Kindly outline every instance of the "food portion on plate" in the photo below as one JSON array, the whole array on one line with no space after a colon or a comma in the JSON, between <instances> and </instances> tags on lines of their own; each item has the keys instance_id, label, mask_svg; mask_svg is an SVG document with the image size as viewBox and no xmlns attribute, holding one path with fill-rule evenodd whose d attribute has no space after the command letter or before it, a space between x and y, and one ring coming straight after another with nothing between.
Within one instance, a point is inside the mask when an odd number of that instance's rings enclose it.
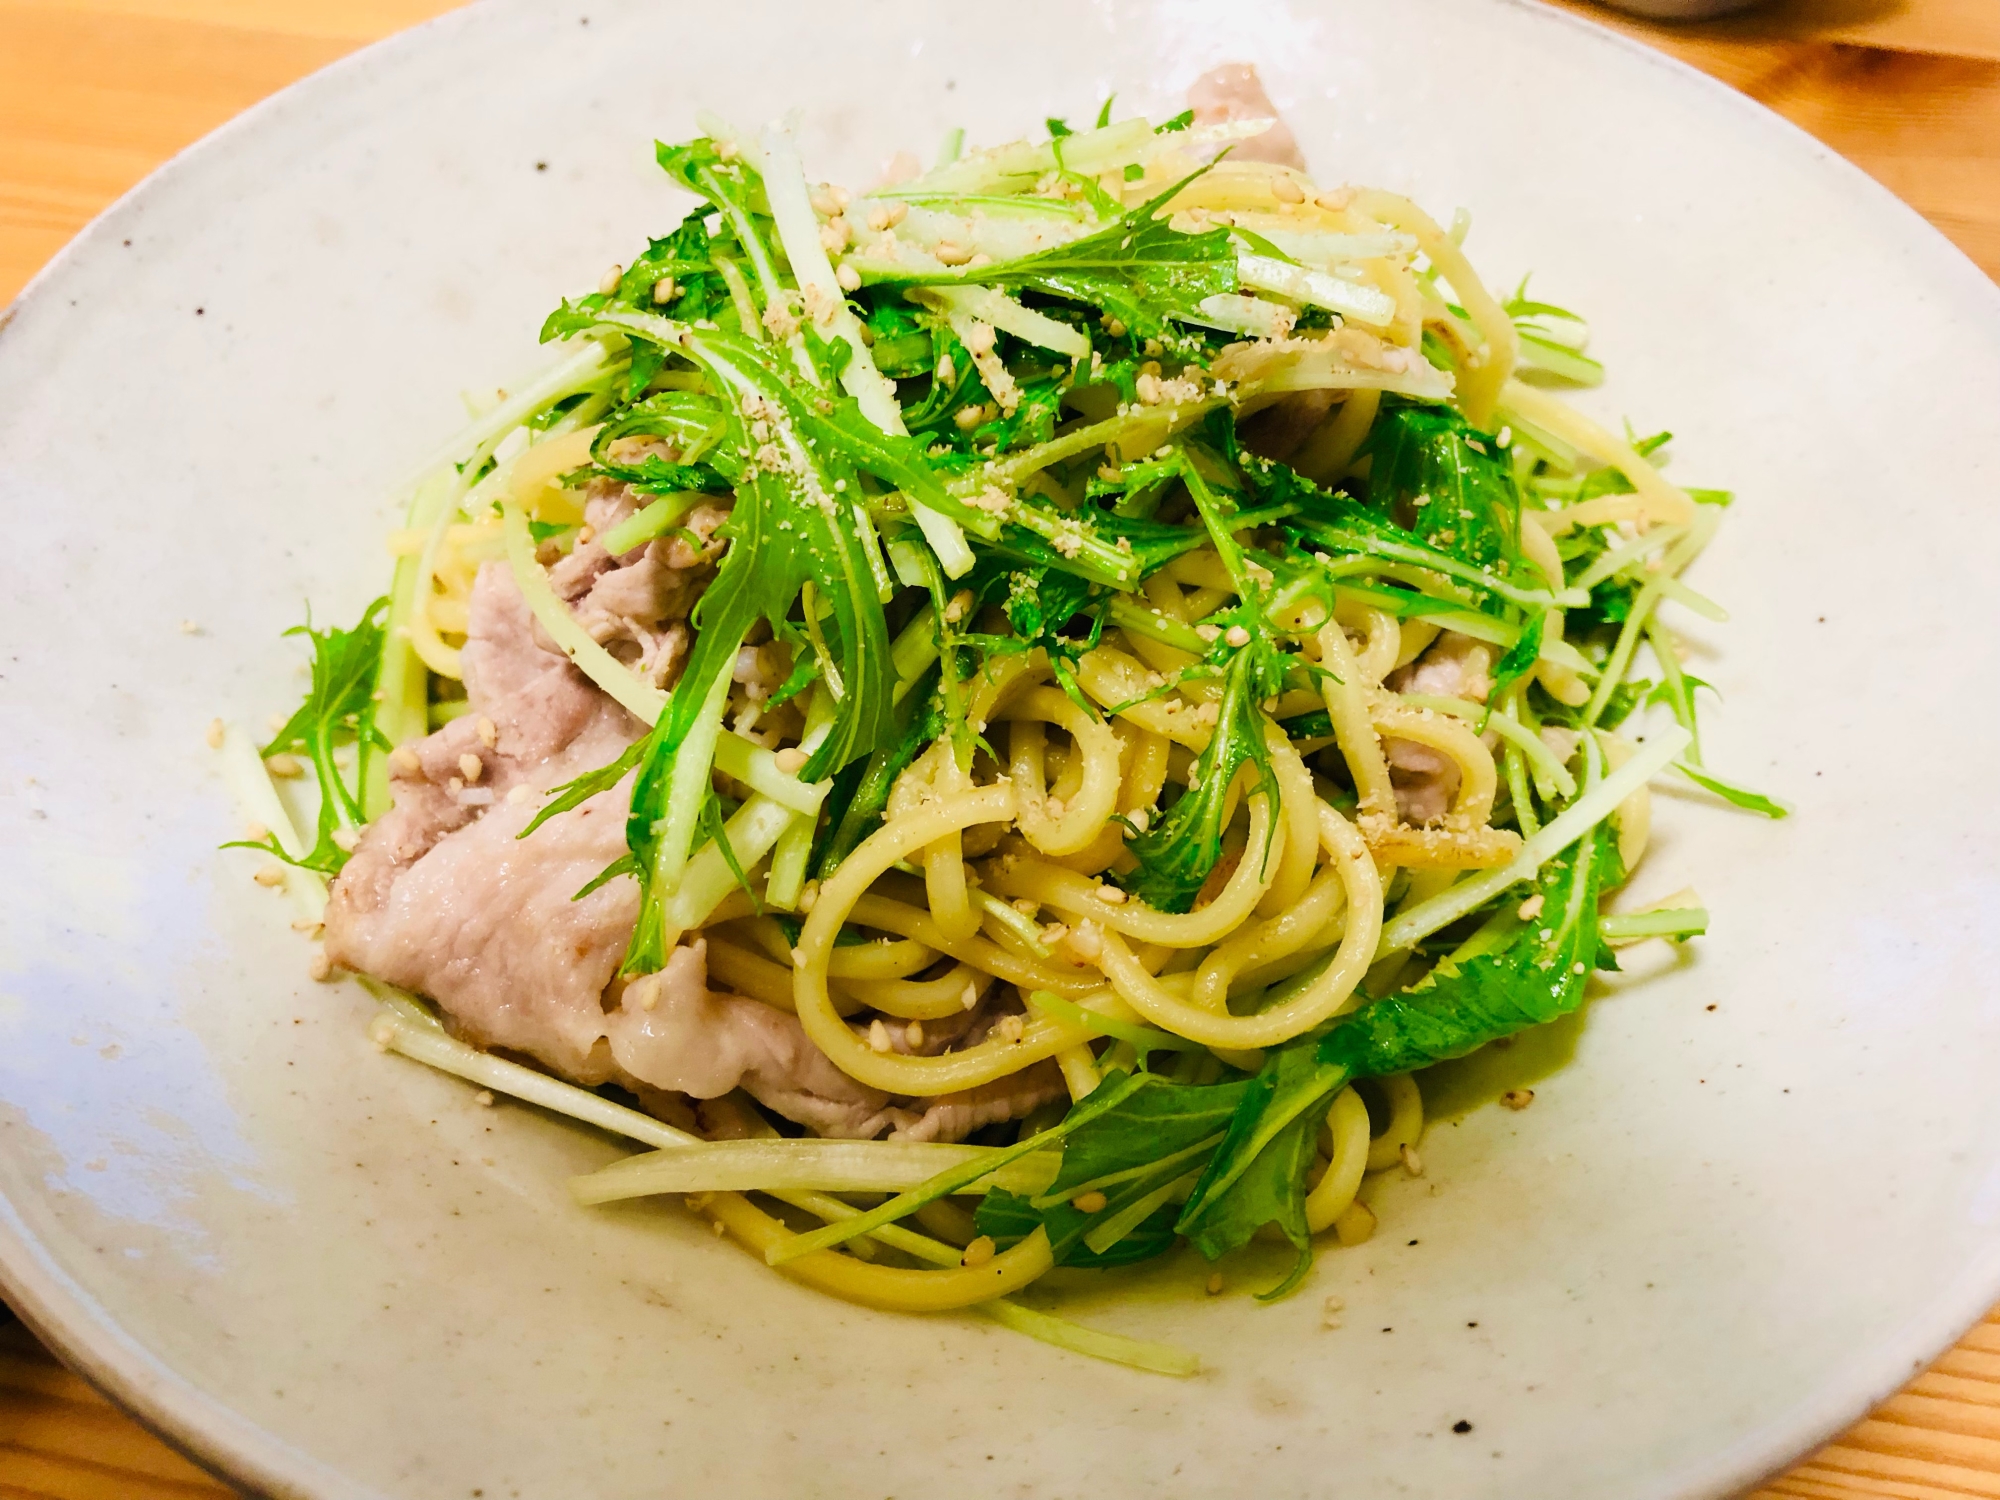
<instances>
[{"instance_id":1,"label":"food portion on plate","mask_svg":"<svg viewBox=\"0 0 2000 1500\"><path fill-rule=\"evenodd\" d=\"M583 1203L673 1192L785 1273L854 1301L916 1312L968 1307L1082 1352L1185 1373L1190 1356L1082 1329L1009 1298L1054 1266L1114 1268L1191 1247L1212 1262L1262 1235L1294 1247L1268 1298L1305 1276L1317 1235L1356 1244L1375 1224L1359 1193L1369 1171L1420 1171L1421 1068L1574 1011L1618 943L1704 930L1693 892L1614 917L1604 907L1646 850L1649 780L1670 769L1741 807L1781 809L1702 768L1691 677L1662 605L1722 616L1680 577L1716 532L1728 495L1675 487L1649 458L1665 440L1615 436L1550 392L1597 379L1580 319L1555 306L1487 290L1450 229L1390 192L1317 184L1246 66L1206 75L1175 119L1048 120L1046 137L898 163L867 192L810 181L788 128L743 134L718 121L657 157L695 209L546 320L559 362L489 402L412 493L390 592L352 629L315 630L309 698L266 746L228 740L265 847L325 941L316 971L353 970L382 1001L377 1043L654 1147L574 1184ZM320 796L302 839L279 786L310 768Z\"/></svg>"}]
</instances>

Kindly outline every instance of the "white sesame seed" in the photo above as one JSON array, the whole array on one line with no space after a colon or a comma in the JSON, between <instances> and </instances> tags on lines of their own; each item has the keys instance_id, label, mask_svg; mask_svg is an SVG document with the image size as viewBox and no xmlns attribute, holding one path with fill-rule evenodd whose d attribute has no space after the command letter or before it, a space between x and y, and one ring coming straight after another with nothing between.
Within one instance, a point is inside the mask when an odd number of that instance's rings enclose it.
<instances>
[{"instance_id":1,"label":"white sesame seed","mask_svg":"<svg viewBox=\"0 0 2000 1500\"><path fill-rule=\"evenodd\" d=\"M973 603L973 596L970 590L959 590L947 603L944 616L946 623L957 623L965 618Z\"/></svg>"},{"instance_id":2,"label":"white sesame seed","mask_svg":"<svg viewBox=\"0 0 2000 1500\"><path fill-rule=\"evenodd\" d=\"M851 227L845 217L835 217L823 224L820 230L820 239L822 247L830 253L839 253L846 250L851 240Z\"/></svg>"},{"instance_id":3,"label":"white sesame seed","mask_svg":"<svg viewBox=\"0 0 2000 1500\"><path fill-rule=\"evenodd\" d=\"M964 341L968 349L976 355L989 352L994 348L996 340L995 330L991 324L980 320L974 320L967 329Z\"/></svg>"},{"instance_id":4,"label":"white sesame seed","mask_svg":"<svg viewBox=\"0 0 2000 1500\"><path fill-rule=\"evenodd\" d=\"M1095 921L1085 920L1077 925L1064 942L1065 951L1080 961L1094 964L1102 955L1102 931Z\"/></svg>"},{"instance_id":5,"label":"white sesame seed","mask_svg":"<svg viewBox=\"0 0 2000 1500\"><path fill-rule=\"evenodd\" d=\"M777 769L789 775L795 775L810 760L807 752L797 747L787 747L776 752L773 758Z\"/></svg>"},{"instance_id":6,"label":"white sesame seed","mask_svg":"<svg viewBox=\"0 0 2000 1500\"><path fill-rule=\"evenodd\" d=\"M530 800L533 794L531 788L525 784L518 784L508 791L506 799L512 805L519 805L524 804Z\"/></svg>"},{"instance_id":7,"label":"white sesame seed","mask_svg":"<svg viewBox=\"0 0 2000 1500\"><path fill-rule=\"evenodd\" d=\"M925 1037L921 1021L912 1019L905 1028L905 1041L907 1046L912 1049L922 1048Z\"/></svg>"},{"instance_id":8,"label":"white sesame seed","mask_svg":"<svg viewBox=\"0 0 2000 1500\"><path fill-rule=\"evenodd\" d=\"M674 277L666 276L655 282L652 292L652 301L657 305L663 305L672 302L679 293Z\"/></svg>"},{"instance_id":9,"label":"white sesame seed","mask_svg":"<svg viewBox=\"0 0 2000 1500\"><path fill-rule=\"evenodd\" d=\"M335 828L331 834L332 841L343 851L352 852L359 842L359 836L354 830L345 828Z\"/></svg>"},{"instance_id":10,"label":"white sesame seed","mask_svg":"<svg viewBox=\"0 0 2000 1500\"><path fill-rule=\"evenodd\" d=\"M862 283L861 275L853 265L843 262L836 270L836 282L843 291L851 293L859 289Z\"/></svg>"},{"instance_id":11,"label":"white sesame seed","mask_svg":"<svg viewBox=\"0 0 2000 1500\"><path fill-rule=\"evenodd\" d=\"M1001 1018L996 1028L1002 1037L1011 1044L1018 1044L1022 1040L1025 1028L1023 1018L1018 1014L1009 1014Z\"/></svg>"},{"instance_id":12,"label":"white sesame seed","mask_svg":"<svg viewBox=\"0 0 2000 1500\"><path fill-rule=\"evenodd\" d=\"M224 722L220 717L211 719L206 729L204 737L207 745L211 750L220 749L224 742L226 731Z\"/></svg>"},{"instance_id":13,"label":"white sesame seed","mask_svg":"<svg viewBox=\"0 0 2000 1500\"><path fill-rule=\"evenodd\" d=\"M887 227L893 228L903 222L907 214L908 205L900 201L891 201L886 207L886 213Z\"/></svg>"},{"instance_id":14,"label":"white sesame seed","mask_svg":"<svg viewBox=\"0 0 2000 1500\"><path fill-rule=\"evenodd\" d=\"M1241 648L1248 645L1251 639L1250 632L1243 626L1239 624L1230 627L1226 632L1225 639L1228 645L1233 648Z\"/></svg>"},{"instance_id":15,"label":"white sesame seed","mask_svg":"<svg viewBox=\"0 0 2000 1500\"><path fill-rule=\"evenodd\" d=\"M322 948L315 948L309 959L308 970L311 978L318 982L327 982L332 976L333 964Z\"/></svg>"},{"instance_id":16,"label":"white sesame seed","mask_svg":"<svg viewBox=\"0 0 2000 1500\"><path fill-rule=\"evenodd\" d=\"M977 1268L993 1261L996 1251L995 1241L989 1236L981 1235L972 1240L966 1247L961 1259L961 1264L967 1268Z\"/></svg>"},{"instance_id":17,"label":"white sesame seed","mask_svg":"<svg viewBox=\"0 0 2000 1500\"><path fill-rule=\"evenodd\" d=\"M489 1090L482 1089L475 1094L474 1100L477 1105L487 1108L495 1107L495 1095Z\"/></svg>"},{"instance_id":18,"label":"white sesame seed","mask_svg":"<svg viewBox=\"0 0 2000 1500\"><path fill-rule=\"evenodd\" d=\"M253 875L253 879L259 884L268 887L277 887L283 885L286 879L284 866L273 862L261 866Z\"/></svg>"},{"instance_id":19,"label":"white sesame seed","mask_svg":"<svg viewBox=\"0 0 2000 1500\"><path fill-rule=\"evenodd\" d=\"M1120 887L1109 885L1100 885L1094 892L1097 899L1108 904L1124 904L1128 898L1128 893Z\"/></svg>"},{"instance_id":20,"label":"white sesame seed","mask_svg":"<svg viewBox=\"0 0 2000 1500\"><path fill-rule=\"evenodd\" d=\"M600 279L597 290L602 294L609 295L617 291L624 274L624 267L615 263L608 268Z\"/></svg>"},{"instance_id":21,"label":"white sesame seed","mask_svg":"<svg viewBox=\"0 0 2000 1500\"><path fill-rule=\"evenodd\" d=\"M303 765L298 758L290 754L282 753L266 758L265 765L267 770L274 778L289 779L301 777L304 771Z\"/></svg>"},{"instance_id":22,"label":"white sesame seed","mask_svg":"<svg viewBox=\"0 0 2000 1500\"><path fill-rule=\"evenodd\" d=\"M818 881L808 881L801 890L797 902L797 910L803 914L809 914L816 903L819 893Z\"/></svg>"},{"instance_id":23,"label":"white sesame seed","mask_svg":"<svg viewBox=\"0 0 2000 1500\"><path fill-rule=\"evenodd\" d=\"M1500 1102L1508 1109L1518 1111L1525 1109L1533 1102L1535 1095L1533 1089L1512 1089L1503 1093Z\"/></svg>"},{"instance_id":24,"label":"white sesame seed","mask_svg":"<svg viewBox=\"0 0 2000 1500\"><path fill-rule=\"evenodd\" d=\"M1413 1178L1423 1176L1423 1163L1414 1146L1406 1142L1400 1148L1401 1162L1406 1173Z\"/></svg>"},{"instance_id":25,"label":"white sesame seed","mask_svg":"<svg viewBox=\"0 0 2000 1500\"><path fill-rule=\"evenodd\" d=\"M497 727L491 719L481 715L475 722L475 731L482 744L490 749L497 745Z\"/></svg>"},{"instance_id":26,"label":"white sesame seed","mask_svg":"<svg viewBox=\"0 0 2000 1500\"><path fill-rule=\"evenodd\" d=\"M1272 187L1273 195L1282 202L1295 204L1304 202L1305 193L1297 181L1288 175L1280 175L1273 178Z\"/></svg>"},{"instance_id":27,"label":"white sesame seed","mask_svg":"<svg viewBox=\"0 0 2000 1500\"><path fill-rule=\"evenodd\" d=\"M460 755L457 763L464 781L468 784L479 782L483 771L483 763L478 756L468 752Z\"/></svg>"},{"instance_id":28,"label":"white sesame seed","mask_svg":"<svg viewBox=\"0 0 2000 1500\"><path fill-rule=\"evenodd\" d=\"M971 260L973 253L970 248L953 242L941 241L934 248L933 254L943 264L949 266L962 266Z\"/></svg>"},{"instance_id":29,"label":"white sesame seed","mask_svg":"<svg viewBox=\"0 0 2000 1500\"><path fill-rule=\"evenodd\" d=\"M1516 915L1523 921L1530 921L1539 916L1545 906L1545 898L1543 894L1537 893L1521 903Z\"/></svg>"},{"instance_id":30,"label":"white sesame seed","mask_svg":"<svg viewBox=\"0 0 2000 1500\"><path fill-rule=\"evenodd\" d=\"M421 773L421 763L415 752L405 744L394 749L389 756L389 762L392 769L407 776L413 776Z\"/></svg>"},{"instance_id":31,"label":"white sesame seed","mask_svg":"<svg viewBox=\"0 0 2000 1500\"><path fill-rule=\"evenodd\" d=\"M868 1034L869 1047L877 1053L886 1054L892 1050L892 1043L886 1026L879 1017L870 1022Z\"/></svg>"},{"instance_id":32,"label":"white sesame seed","mask_svg":"<svg viewBox=\"0 0 2000 1500\"><path fill-rule=\"evenodd\" d=\"M1211 624L1203 624L1196 627L1196 634L1205 642L1212 643L1223 635L1221 628Z\"/></svg>"},{"instance_id":33,"label":"white sesame seed","mask_svg":"<svg viewBox=\"0 0 2000 1500\"><path fill-rule=\"evenodd\" d=\"M940 357L935 370L935 378L941 384L949 386L956 384L956 373L954 365L948 354Z\"/></svg>"},{"instance_id":34,"label":"white sesame seed","mask_svg":"<svg viewBox=\"0 0 2000 1500\"><path fill-rule=\"evenodd\" d=\"M961 996L961 1008L970 1012L976 1005L979 997L979 989L976 981L968 980Z\"/></svg>"}]
</instances>

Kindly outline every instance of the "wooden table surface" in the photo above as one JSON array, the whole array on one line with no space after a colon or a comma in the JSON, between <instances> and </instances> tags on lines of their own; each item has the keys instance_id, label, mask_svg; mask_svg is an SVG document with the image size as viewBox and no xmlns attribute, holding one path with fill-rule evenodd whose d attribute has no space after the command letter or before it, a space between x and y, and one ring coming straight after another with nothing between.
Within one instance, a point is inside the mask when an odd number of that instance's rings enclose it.
<instances>
[{"instance_id":1,"label":"wooden table surface","mask_svg":"<svg viewBox=\"0 0 2000 1500\"><path fill-rule=\"evenodd\" d=\"M86 221L169 155L287 83L362 45L449 8L447 0L0 0L0 299L11 297ZM1782 0L1733 20L1675 29L1615 18L1582 0L1557 0L1665 49L1748 93L1846 154L1924 214L2000 280L2000 0ZM1959 1500L2000 1496L2000 1313L1995 1313L1918 1380L1835 1443L1757 1493L1755 1500ZM231 1493L125 1419L13 1324L0 1328L0 1500L205 1500Z\"/></svg>"}]
</instances>

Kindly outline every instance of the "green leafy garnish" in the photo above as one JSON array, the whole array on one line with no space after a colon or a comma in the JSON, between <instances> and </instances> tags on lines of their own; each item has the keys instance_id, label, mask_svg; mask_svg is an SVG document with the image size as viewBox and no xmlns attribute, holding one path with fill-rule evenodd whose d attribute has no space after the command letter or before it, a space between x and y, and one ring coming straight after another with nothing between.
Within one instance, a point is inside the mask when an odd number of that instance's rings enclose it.
<instances>
[{"instance_id":1,"label":"green leafy garnish","mask_svg":"<svg viewBox=\"0 0 2000 1500\"><path fill-rule=\"evenodd\" d=\"M352 629L315 630L309 621L284 633L289 636L304 636L312 643L311 685L302 704L259 752L266 759L283 753L303 756L312 765L320 795L314 846L301 857L294 859L271 834L258 841L239 841L229 847L257 847L285 862L326 875L336 874L347 862L352 835L363 822L361 795L372 753L389 748L375 727L375 686L385 642L388 598L373 600ZM345 776L336 760L336 751L352 746L355 762Z\"/></svg>"}]
</instances>

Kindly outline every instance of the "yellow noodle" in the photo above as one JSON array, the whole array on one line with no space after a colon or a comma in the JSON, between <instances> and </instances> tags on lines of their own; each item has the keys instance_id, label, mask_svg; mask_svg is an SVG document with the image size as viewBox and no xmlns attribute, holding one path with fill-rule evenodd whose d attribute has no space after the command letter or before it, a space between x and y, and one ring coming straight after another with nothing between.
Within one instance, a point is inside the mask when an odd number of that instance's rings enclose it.
<instances>
[{"instance_id":1,"label":"yellow noodle","mask_svg":"<svg viewBox=\"0 0 2000 1500\"><path fill-rule=\"evenodd\" d=\"M954 1015L970 1008L965 1001L969 989L975 1002L992 983L992 976L960 962L939 978L925 981L905 980L866 981L848 980L839 987L867 1006L903 1020L932 1020Z\"/></svg>"},{"instance_id":2,"label":"yellow noodle","mask_svg":"<svg viewBox=\"0 0 2000 1500\"><path fill-rule=\"evenodd\" d=\"M1332 1153L1325 1173L1307 1196L1305 1206L1308 1229L1316 1234L1330 1227L1354 1200L1367 1166L1370 1150L1370 1124L1366 1106L1351 1086L1338 1093L1327 1115L1327 1126L1332 1138Z\"/></svg>"},{"instance_id":3,"label":"yellow noodle","mask_svg":"<svg viewBox=\"0 0 2000 1500\"><path fill-rule=\"evenodd\" d=\"M1281 815L1286 827L1283 849L1272 870L1269 887L1256 905L1257 915L1272 916L1300 901L1312 881L1318 851L1317 800L1310 773L1288 736L1276 724L1264 721L1265 740L1279 794Z\"/></svg>"},{"instance_id":4,"label":"yellow noodle","mask_svg":"<svg viewBox=\"0 0 2000 1500\"><path fill-rule=\"evenodd\" d=\"M1357 791L1361 817L1394 820L1396 805L1386 760L1372 723L1367 691L1358 662L1339 624L1330 624L1318 633L1322 664L1330 675L1322 680L1322 690L1337 742Z\"/></svg>"},{"instance_id":5,"label":"yellow noodle","mask_svg":"<svg viewBox=\"0 0 2000 1500\"><path fill-rule=\"evenodd\" d=\"M1084 711L1057 688L1038 687L1014 697L1001 715L1012 722L1010 775L1017 795L1016 825L1030 844L1047 855L1078 853L1094 840L1115 811L1121 783L1118 740L1108 725ZM1049 817L1046 800L1040 796L1045 722L1054 724L1071 734L1080 762L1079 787L1066 796L1061 816Z\"/></svg>"},{"instance_id":6,"label":"yellow noodle","mask_svg":"<svg viewBox=\"0 0 2000 1500\"><path fill-rule=\"evenodd\" d=\"M1196 721L1194 714L1170 707L1166 701L1146 698L1157 689L1148 680L1148 669L1128 654L1107 646L1100 646L1078 658L1075 675L1082 690L1106 710L1140 728L1197 751L1205 748L1211 735L1210 725Z\"/></svg>"},{"instance_id":7,"label":"yellow noodle","mask_svg":"<svg viewBox=\"0 0 2000 1500\"><path fill-rule=\"evenodd\" d=\"M927 911L875 894L862 896L853 909L851 920L862 925L906 933L979 970L1021 987L1049 989L1068 997L1088 992L1102 982L1096 974L1076 969L1067 969L1030 957L1024 957L982 936L961 941L947 940ZM846 950L835 948L836 956Z\"/></svg>"},{"instance_id":8,"label":"yellow noodle","mask_svg":"<svg viewBox=\"0 0 2000 1500\"><path fill-rule=\"evenodd\" d=\"M1322 840L1345 888L1348 916L1341 943L1330 966L1299 994L1258 1014L1239 1017L1211 1012L1171 993L1141 966L1117 932L1104 933L1102 965L1120 997L1153 1024L1213 1047L1240 1049L1268 1047L1295 1037L1337 1014L1349 1000L1371 961L1382 925L1382 889L1377 869L1358 831L1335 811L1322 804L1319 810Z\"/></svg>"},{"instance_id":9,"label":"yellow noodle","mask_svg":"<svg viewBox=\"0 0 2000 1500\"><path fill-rule=\"evenodd\" d=\"M1498 787L1494 759L1480 737L1462 722L1428 709L1408 707L1391 694L1380 694L1370 704L1370 723L1379 734L1426 746L1450 758L1459 768L1461 779L1454 806L1447 818L1447 827L1468 830L1486 821Z\"/></svg>"},{"instance_id":10,"label":"yellow noodle","mask_svg":"<svg viewBox=\"0 0 2000 1500\"><path fill-rule=\"evenodd\" d=\"M1390 1112L1390 1118L1382 1134L1374 1138L1369 1149L1366 1166L1371 1173L1399 1164L1404 1146L1415 1147L1423 1130L1423 1108L1421 1095L1413 1076L1406 1074L1382 1076L1372 1081L1383 1093Z\"/></svg>"},{"instance_id":11,"label":"yellow noodle","mask_svg":"<svg viewBox=\"0 0 2000 1500\"><path fill-rule=\"evenodd\" d=\"M1379 411L1381 392L1367 389L1353 391L1331 419L1314 431L1294 458L1292 466L1308 477L1324 483L1331 483L1341 478L1355 458Z\"/></svg>"},{"instance_id":12,"label":"yellow noodle","mask_svg":"<svg viewBox=\"0 0 2000 1500\"><path fill-rule=\"evenodd\" d=\"M1334 616L1344 628L1359 628L1363 634L1363 643L1355 657L1362 679L1371 684L1379 684L1401 661L1404 631L1395 616L1350 597L1337 599Z\"/></svg>"},{"instance_id":13,"label":"yellow noodle","mask_svg":"<svg viewBox=\"0 0 2000 1500\"><path fill-rule=\"evenodd\" d=\"M1505 407L1524 419L1617 469L1633 487L1637 495L1600 498L1640 502L1629 514L1643 523L1685 524L1695 519L1695 505L1684 492L1663 478L1655 468L1627 442L1615 436L1552 395L1516 381L1507 382L1502 397ZM1594 501L1570 508L1571 513L1599 503ZM1572 520L1569 524L1598 524L1593 520Z\"/></svg>"},{"instance_id":14,"label":"yellow noodle","mask_svg":"<svg viewBox=\"0 0 2000 1500\"><path fill-rule=\"evenodd\" d=\"M1485 341L1458 372L1457 400L1468 419L1479 427L1488 425L1505 389L1511 406L1514 389L1526 389L1509 383L1518 355L1518 342L1511 319L1485 286L1460 249L1428 215L1407 199L1381 191L1365 190L1356 195L1357 209L1415 236L1422 251L1457 296Z\"/></svg>"},{"instance_id":15,"label":"yellow noodle","mask_svg":"<svg viewBox=\"0 0 2000 1500\"><path fill-rule=\"evenodd\" d=\"M1344 888L1337 869L1322 869L1302 898L1288 903L1282 911L1256 926L1245 927L1212 950L1202 961L1187 997L1191 1003L1215 1013L1224 1013L1232 981L1241 970L1274 964L1313 943L1344 906Z\"/></svg>"},{"instance_id":16,"label":"yellow noodle","mask_svg":"<svg viewBox=\"0 0 2000 1500\"><path fill-rule=\"evenodd\" d=\"M1624 869L1628 872L1636 868L1650 841L1650 789L1643 782L1616 808L1614 815L1618 832L1618 853ZM1637 749L1633 742L1617 734L1597 730L1596 737L1605 754L1608 770L1614 771L1626 762Z\"/></svg>"},{"instance_id":17,"label":"yellow noodle","mask_svg":"<svg viewBox=\"0 0 2000 1500\"><path fill-rule=\"evenodd\" d=\"M1119 932L1143 941L1190 949L1218 941L1244 921L1268 887L1267 866L1274 870L1283 859L1284 824L1273 822L1267 797L1255 794L1251 799L1251 828L1244 854L1221 891L1207 905L1187 914L1161 912L1135 901L1106 901L1102 895L1107 887L1071 871L1025 855L1001 861L988 878L987 886L997 894L1031 899L1089 922L1106 933Z\"/></svg>"},{"instance_id":18,"label":"yellow noodle","mask_svg":"<svg viewBox=\"0 0 2000 1500\"><path fill-rule=\"evenodd\" d=\"M1054 1263L1045 1232L1039 1228L1017 1245L977 1267L923 1270L867 1264L834 1250L813 1251L778 1266L780 1273L849 1301L884 1310L907 1312L940 1312L976 1305L1019 1289L1045 1273ZM759 1255L794 1236L791 1230L738 1193L719 1193L709 1196L700 1209Z\"/></svg>"},{"instance_id":19,"label":"yellow noodle","mask_svg":"<svg viewBox=\"0 0 2000 1500\"><path fill-rule=\"evenodd\" d=\"M794 997L800 1019L812 1041L843 1071L862 1082L893 1093L927 1096L971 1088L1004 1076L1089 1039L1083 1031L1040 1014L1027 1020L1017 1041L1001 1033L962 1051L927 1058L876 1052L849 1029L836 1012L827 986L826 961L841 924L875 879L912 850L933 843L945 834L974 824L1009 820L1014 814L1014 789L1005 782L947 796L893 819L859 846L825 884L800 936Z\"/></svg>"}]
</instances>

